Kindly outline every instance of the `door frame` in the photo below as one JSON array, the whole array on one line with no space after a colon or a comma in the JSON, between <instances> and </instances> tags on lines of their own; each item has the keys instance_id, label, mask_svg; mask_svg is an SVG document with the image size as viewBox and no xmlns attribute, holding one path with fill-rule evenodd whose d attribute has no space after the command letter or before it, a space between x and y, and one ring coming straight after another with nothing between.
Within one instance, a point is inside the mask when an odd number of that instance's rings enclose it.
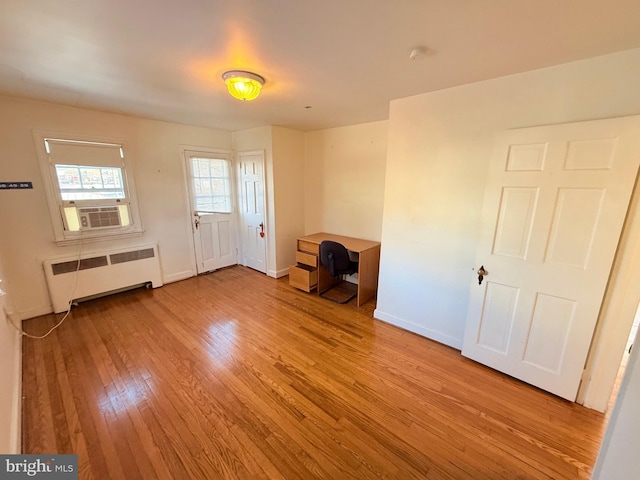
<instances>
[{"instance_id":1,"label":"door frame","mask_svg":"<svg viewBox=\"0 0 640 480\"><path fill-rule=\"evenodd\" d=\"M218 154L227 156L231 164L230 170L236 178L230 181L232 189L237 188L237 177L236 164L233 150L228 149L190 145L180 144L182 162L184 195L187 215L185 228L189 239L189 249L191 260L191 276L198 276L197 262L194 238L194 226L192 218L193 214L191 203L191 188L189 184L190 177L187 152L200 152L213 155ZM238 225L238 211L237 204L238 198L236 192L232 192L231 198L236 202L233 206L233 211L232 215L236 215L236 239L239 234ZM188 279L188 276L183 277ZM239 250L241 248L239 243Z\"/></svg>"},{"instance_id":2,"label":"door frame","mask_svg":"<svg viewBox=\"0 0 640 480\"><path fill-rule=\"evenodd\" d=\"M262 149L235 151L235 167L236 177L238 210L237 226L239 233L240 264L246 267L245 249L244 238L242 234L244 223L243 216L239 213L242 206L242 196L243 188L241 178L241 164L240 155L256 155L258 154L262 156L262 171L263 193L264 219L266 240L265 245L265 275L268 276L269 268L269 253L271 250L272 237L274 229L271 228L270 220L266 178L267 174L266 169L266 152L263 148Z\"/></svg>"},{"instance_id":3,"label":"door frame","mask_svg":"<svg viewBox=\"0 0 640 480\"><path fill-rule=\"evenodd\" d=\"M640 244L637 240L640 236L640 173L639 171L632 194L629 207L623 228L609 281L587 359L583 379L578 391L576 402L589 408L604 412L607 408L636 312L640 303Z\"/></svg>"}]
</instances>

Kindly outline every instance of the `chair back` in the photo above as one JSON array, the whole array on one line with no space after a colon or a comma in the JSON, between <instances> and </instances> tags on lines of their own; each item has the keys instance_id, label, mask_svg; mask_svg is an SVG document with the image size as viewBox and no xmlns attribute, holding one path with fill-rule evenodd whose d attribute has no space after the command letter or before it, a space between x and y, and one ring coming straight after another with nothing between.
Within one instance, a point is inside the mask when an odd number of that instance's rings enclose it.
<instances>
[{"instance_id":1,"label":"chair back","mask_svg":"<svg viewBox=\"0 0 640 480\"><path fill-rule=\"evenodd\" d=\"M341 244L337 242L325 240L320 243L320 259L321 263L329 272L333 276L339 275L350 268L350 263L348 250Z\"/></svg>"}]
</instances>

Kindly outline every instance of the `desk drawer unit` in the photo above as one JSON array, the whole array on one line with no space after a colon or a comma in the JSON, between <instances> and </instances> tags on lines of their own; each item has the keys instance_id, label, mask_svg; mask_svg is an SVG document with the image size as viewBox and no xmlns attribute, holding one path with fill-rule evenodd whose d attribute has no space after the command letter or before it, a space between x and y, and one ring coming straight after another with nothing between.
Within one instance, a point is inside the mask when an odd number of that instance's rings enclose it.
<instances>
[{"instance_id":1,"label":"desk drawer unit","mask_svg":"<svg viewBox=\"0 0 640 480\"><path fill-rule=\"evenodd\" d=\"M313 255L319 255L319 244L317 243L307 241L299 239L297 243L298 243L298 248L296 249L300 252L302 252L309 253Z\"/></svg>"},{"instance_id":2,"label":"desk drawer unit","mask_svg":"<svg viewBox=\"0 0 640 480\"><path fill-rule=\"evenodd\" d=\"M294 287L298 288L307 292L310 292L317 286L318 272L317 268L307 265L299 264L294 266L289 266L289 284Z\"/></svg>"},{"instance_id":3,"label":"desk drawer unit","mask_svg":"<svg viewBox=\"0 0 640 480\"><path fill-rule=\"evenodd\" d=\"M317 267L318 261L318 256L299 251L296 251L296 263L313 267Z\"/></svg>"}]
</instances>

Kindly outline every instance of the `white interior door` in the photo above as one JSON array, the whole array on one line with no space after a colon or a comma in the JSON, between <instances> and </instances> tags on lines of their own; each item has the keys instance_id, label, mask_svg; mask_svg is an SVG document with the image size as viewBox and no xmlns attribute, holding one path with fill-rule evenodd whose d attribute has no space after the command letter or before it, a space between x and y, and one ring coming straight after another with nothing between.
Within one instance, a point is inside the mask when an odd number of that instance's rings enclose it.
<instances>
[{"instance_id":1,"label":"white interior door","mask_svg":"<svg viewBox=\"0 0 640 480\"><path fill-rule=\"evenodd\" d=\"M243 248L244 265L264 273L267 271L266 262L266 244L267 234L265 212L264 167L264 154L261 150L256 152L239 152L238 159L240 172L241 208L240 216L241 230L241 236Z\"/></svg>"},{"instance_id":2,"label":"white interior door","mask_svg":"<svg viewBox=\"0 0 640 480\"><path fill-rule=\"evenodd\" d=\"M476 258L476 268L483 266L488 273L480 286L476 277L472 286L462 354L468 357L569 400L575 399L637 173L640 156L640 124L638 116L508 131L498 136L490 169L483 207L481 236Z\"/></svg>"},{"instance_id":3,"label":"white interior door","mask_svg":"<svg viewBox=\"0 0 640 480\"><path fill-rule=\"evenodd\" d=\"M233 172L230 155L222 153L215 153L186 151L185 154L189 179L189 187L192 216L192 226L197 268L198 274L237 264L238 260L236 215L234 211L233 200L233 183L232 178Z\"/></svg>"}]
</instances>

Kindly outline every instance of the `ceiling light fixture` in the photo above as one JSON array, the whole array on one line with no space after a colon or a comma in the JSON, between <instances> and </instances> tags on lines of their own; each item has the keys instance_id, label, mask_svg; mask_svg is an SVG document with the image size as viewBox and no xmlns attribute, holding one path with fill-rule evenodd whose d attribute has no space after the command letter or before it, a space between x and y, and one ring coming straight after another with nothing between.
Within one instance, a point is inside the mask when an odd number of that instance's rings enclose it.
<instances>
[{"instance_id":1,"label":"ceiling light fixture","mask_svg":"<svg viewBox=\"0 0 640 480\"><path fill-rule=\"evenodd\" d=\"M223 73L222 78L226 83L229 93L235 98L242 100L253 100L259 96L261 89L265 82L264 78L251 72L238 70L232 70Z\"/></svg>"}]
</instances>

